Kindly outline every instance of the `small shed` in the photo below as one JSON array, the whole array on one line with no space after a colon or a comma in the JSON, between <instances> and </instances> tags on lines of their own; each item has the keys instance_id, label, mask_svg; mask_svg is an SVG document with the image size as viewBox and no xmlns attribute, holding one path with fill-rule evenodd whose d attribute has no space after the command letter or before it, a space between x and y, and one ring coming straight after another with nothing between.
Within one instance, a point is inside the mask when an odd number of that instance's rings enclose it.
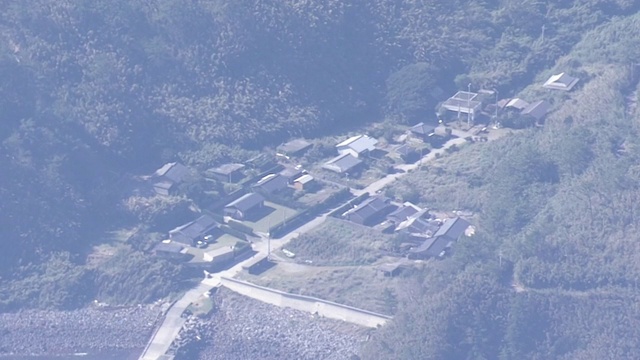
<instances>
[{"instance_id":1,"label":"small shed","mask_svg":"<svg viewBox=\"0 0 640 360\"><path fill-rule=\"evenodd\" d=\"M293 185L296 190L303 190L308 189L314 186L315 182L315 181L314 177L308 174L305 174L295 179Z\"/></svg>"},{"instance_id":2,"label":"small shed","mask_svg":"<svg viewBox=\"0 0 640 360\"><path fill-rule=\"evenodd\" d=\"M387 263L389 264L384 264L377 267L378 271L379 271L386 277L394 277L399 275L403 268L402 264L398 263Z\"/></svg>"}]
</instances>

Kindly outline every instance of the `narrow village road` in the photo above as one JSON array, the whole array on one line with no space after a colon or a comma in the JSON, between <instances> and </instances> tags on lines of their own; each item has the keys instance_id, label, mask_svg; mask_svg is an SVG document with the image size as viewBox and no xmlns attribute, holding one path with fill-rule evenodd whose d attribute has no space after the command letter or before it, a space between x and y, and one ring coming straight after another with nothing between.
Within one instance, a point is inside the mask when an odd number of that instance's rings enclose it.
<instances>
[{"instance_id":1,"label":"narrow village road","mask_svg":"<svg viewBox=\"0 0 640 360\"><path fill-rule=\"evenodd\" d=\"M201 296L215 287L220 286L222 276L232 278L243 270L243 266L258 257L267 256L269 246L265 238L261 241L253 244L253 248L257 253L250 258L240 262L228 269L214 274L206 278L196 287L184 294L182 298L175 302L166 314L165 318L161 325L156 332L139 360L159 360L169 349L171 344L179 333L186 320L182 318L182 314L187 307ZM326 215L322 215L301 226L279 239L271 240L271 252L275 251L283 246L296 237L315 228L323 223L326 219Z\"/></svg>"},{"instance_id":2,"label":"narrow village road","mask_svg":"<svg viewBox=\"0 0 640 360\"><path fill-rule=\"evenodd\" d=\"M458 146L466 142L465 137L470 136L472 134L459 130L454 130L453 134L459 137L451 139L444 144L441 148L431 151L416 162L411 164L404 164L396 166L396 168L404 172L394 174L390 174L370 184L366 187L362 189L353 191L354 195L358 196L368 192L371 196L405 175L418 168L424 164L433 160L436 158L437 154L443 154L448 149L455 145Z\"/></svg>"},{"instance_id":3,"label":"narrow village road","mask_svg":"<svg viewBox=\"0 0 640 360\"><path fill-rule=\"evenodd\" d=\"M262 240L253 244L253 248L257 253L252 257L238 263L229 269L213 274L205 279L196 287L190 290L169 309L162 324L155 333L146 349L139 359L144 360L160 360L169 349L172 342L176 338L185 322L181 316L185 309L202 295L215 287L220 286L222 276L232 278L242 271L244 265L258 257L267 256L269 245L263 235ZM441 154L454 145L459 145L465 142L464 138L472 134L457 129L451 132L457 137L449 140L439 149L432 151L415 164L405 164L397 167L405 172L396 174L391 174L369 185L363 189L351 191L357 196L367 192L372 195L427 162L431 161L436 158L436 154ZM272 252L281 248L294 238L315 228L324 223L327 217L326 213L306 223L279 239L271 239L270 246Z\"/></svg>"}]
</instances>

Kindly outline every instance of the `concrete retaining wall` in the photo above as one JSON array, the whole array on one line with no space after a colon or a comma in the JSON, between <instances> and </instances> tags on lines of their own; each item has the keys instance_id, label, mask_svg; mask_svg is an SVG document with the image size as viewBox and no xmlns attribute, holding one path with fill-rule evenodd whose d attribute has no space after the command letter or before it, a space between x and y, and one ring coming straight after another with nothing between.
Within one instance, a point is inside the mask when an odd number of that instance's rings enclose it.
<instances>
[{"instance_id":1,"label":"concrete retaining wall","mask_svg":"<svg viewBox=\"0 0 640 360\"><path fill-rule=\"evenodd\" d=\"M340 320L359 325L373 328L384 325L391 317L389 316L345 305L307 296L292 294L268 288L231 278L221 277L221 285L237 293L277 306L290 308L311 313L316 313L321 316L328 318Z\"/></svg>"}]
</instances>

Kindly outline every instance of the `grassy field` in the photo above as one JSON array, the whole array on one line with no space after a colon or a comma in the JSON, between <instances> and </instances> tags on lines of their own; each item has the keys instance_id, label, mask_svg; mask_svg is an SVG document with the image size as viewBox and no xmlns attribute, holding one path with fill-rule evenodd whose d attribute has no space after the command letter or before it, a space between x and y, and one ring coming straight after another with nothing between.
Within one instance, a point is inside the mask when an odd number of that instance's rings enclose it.
<instances>
[{"instance_id":1,"label":"grassy field","mask_svg":"<svg viewBox=\"0 0 640 360\"><path fill-rule=\"evenodd\" d=\"M296 210L289 208L285 206L266 201L265 203L265 207L268 211L268 214L254 221L245 220L244 223L249 226L255 231L260 232L268 232L269 228L279 223L285 219L290 218L298 212Z\"/></svg>"},{"instance_id":2,"label":"grassy field","mask_svg":"<svg viewBox=\"0 0 640 360\"><path fill-rule=\"evenodd\" d=\"M488 149L496 147L494 143L479 143L472 146L461 147L459 151L448 154L434 161L424 165L421 169L412 172L387 188L385 193L390 197L405 201L417 201L427 208L452 210L457 209L478 209L482 204L484 193L484 179L472 174L477 172L479 168L490 168L491 166L483 163Z\"/></svg>"},{"instance_id":3,"label":"grassy field","mask_svg":"<svg viewBox=\"0 0 640 360\"><path fill-rule=\"evenodd\" d=\"M346 266L371 264L380 258L380 249L384 248L391 242L391 237L369 228L338 219L328 218L324 224L310 232L302 235L294 239L287 245L287 249L292 250L300 259L310 260L319 265Z\"/></svg>"},{"instance_id":4,"label":"grassy field","mask_svg":"<svg viewBox=\"0 0 640 360\"><path fill-rule=\"evenodd\" d=\"M322 182L322 188L317 191L313 192L308 192L299 198L298 201L308 207L312 206L324 201L332 195L339 191L342 187L335 184L334 183Z\"/></svg>"},{"instance_id":5,"label":"grassy field","mask_svg":"<svg viewBox=\"0 0 640 360\"><path fill-rule=\"evenodd\" d=\"M279 263L277 266L258 276L250 275L246 272L241 275L243 279L256 284L269 287L283 291L310 296L385 314L392 315L396 308L396 290L403 280L402 276L392 278L384 276L376 270L375 266L329 267L320 267L303 265L291 263Z\"/></svg>"}]
</instances>

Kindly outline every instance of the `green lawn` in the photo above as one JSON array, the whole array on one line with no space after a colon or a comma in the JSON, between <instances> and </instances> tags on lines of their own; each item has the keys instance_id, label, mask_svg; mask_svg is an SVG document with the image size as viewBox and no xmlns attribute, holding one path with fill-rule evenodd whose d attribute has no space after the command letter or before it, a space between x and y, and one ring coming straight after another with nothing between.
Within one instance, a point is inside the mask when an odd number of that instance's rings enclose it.
<instances>
[{"instance_id":1,"label":"green lawn","mask_svg":"<svg viewBox=\"0 0 640 360\"><path fill-rule=\"evenodd\" d=\"M254 221L244 220L243 223L251 227L254 231L267 233L270 227L275 225L291 217L297 213L297 211L282 205L276 204L272 202L266 201L264 205L266 210L268 210L268 214Z\"/></svg>"}]
</instances>

